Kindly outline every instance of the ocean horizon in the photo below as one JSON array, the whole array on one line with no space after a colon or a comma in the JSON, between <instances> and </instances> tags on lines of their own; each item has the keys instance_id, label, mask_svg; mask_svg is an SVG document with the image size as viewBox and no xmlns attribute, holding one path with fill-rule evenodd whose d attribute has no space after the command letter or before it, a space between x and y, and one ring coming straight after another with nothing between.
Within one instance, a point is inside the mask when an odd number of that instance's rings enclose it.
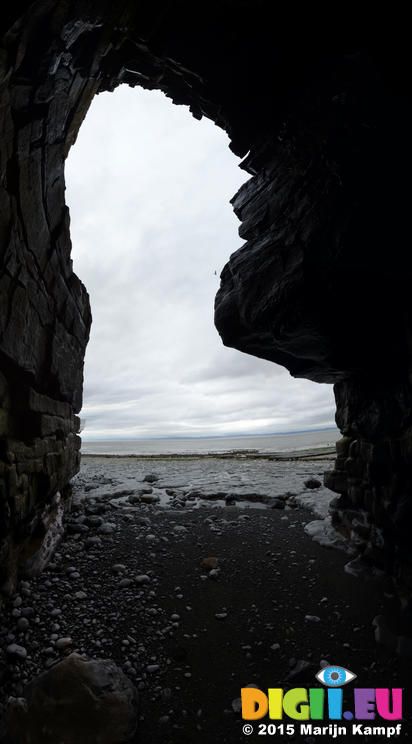
<instances>
[{"instance_id":1,"label":"ocean horizon","mask_svg":"<svg viewBox=\"0 0 412 744\"><path fill-rule=\"evenodd\" d=\"M341 435L337 428L331 427L327 428L271 434L226 436L218 435L199 437L161 437L126 439L87 440L83 439L81 451L83 455L116 455L123 456L127 455L196 454L203 455L236 452L255 452L259 454L265 453L290 452L327 447L332 447Z\"/></svg>"}]
</instances>

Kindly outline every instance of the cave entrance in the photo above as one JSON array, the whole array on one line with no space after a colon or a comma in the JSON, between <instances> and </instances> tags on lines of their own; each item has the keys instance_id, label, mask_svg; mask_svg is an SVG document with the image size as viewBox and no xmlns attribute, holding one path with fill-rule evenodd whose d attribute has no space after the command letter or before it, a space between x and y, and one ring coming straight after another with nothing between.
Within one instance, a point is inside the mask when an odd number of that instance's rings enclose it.
<instances>
[{"instance_id":1,"label":"cave entrance","mask_svg":"<svg viewBox=\"0 0 412 744\"><path fill-rule=\"evenodd\" d=\"M382 622L389 594L372 584L355 584L342 569L348 558L333 551L326 562L318 546L306 539L296 510L283 508L226 519L226 515L157 511L138 516L119 513L120 500L152 495L160 474L147 472L143 495L119 485L113 477L89 483L87 511L68 514L66 542L46 566L61 531L62 508L70 509L70 482L80 466L77 412L81 409L84 357L91 321L87 291L72 270L68 213L64 201L64 162L95 93L114 90L121 81L161 90L188 107L195 117L207 116L225 130L251 179L236 204L248 248L226 266L218 326L227 344L289 367L297 375L337 385L338 415L344 433L333 481L342 498L334 511L339 524L380 566L392 561L395 575L411 589L410 534L410 315L403 301L411 272L404 246L409 230L404 203L409 110L399 72L408 68L403 44L398 58L350 18L355 34L333 22L327 35L317 18L283 21L271 3L211 3L200 12L193 3L39 2L12 6L9 31L2 40L2 164L0 226L3 241L0 328L0 462L1 584L6 594L2 648L13 666L0 697L13 696L20 716L24 682L74 649L92 656L112 657L144 693L140 738L198 741L199 737L233 742L241 686L312 685L323 660L346 664L368 688L386 687L390 678L400 687L408 686L394 665L394 652L405 640L390 636L388 668L377 662L370 618L374 616L377 635L389 637ZM39 718L36 701L34 715L43 736L51 717ZM238 398L237 421L246 409ZM99 504L95 486L106 489ZM38 556L38 536L47 534ZM18 584L19 571L25 573L25 584ZM307 401L303 386L299 410ZM70 709L68 722L79 723Z\"/></svg>"},{"instance_id":2,"label":"cave entrance","mask_svg":"<svg viewBox=\"0 0 412 744\"><path fill-rule=\"evenodd\" d=\"M288 676L290 657L312 653L318 608L324 592L313 569L320 548L306 537L296 514L301 512L292 494L305 491L305 480L314 475L314 490L306 490L313 502L325 495L320 483L325 463L285 462L246 456L245 451L264 447L263 438L233 436L321 426L333 423L332 388L291 378L286 370L267 361L223 347L211 319L220 268L239 246L235 219L228 201L245 178L228 148L226 135L209 122L196 122L186 109L174 107L161 93L120 88L95 98L66 166L67 202L70 206L74 269L90 291L94 318L85 366L83 463L74 481L74 507L68 521L68 528L86 547L76 556L75 537L65 543L65 559L78 566L85 592L95 604L96 622L90 633L83 631L81 613L73 619L69 632L92 654L113 658L142 692L142 736L150 736L173 725L180 742L187 731L195 741L202 730L230 728L224 709L237 713L239 688L258 677L269 686L275 657L281 680ZM216 450L244 450L233 457L217 457ZM305 550L303 581L296 552ZM92 454L137 454L141 457L96 457ZM304 635L305 622L310 631L299 643L294 635ZM297 600L289 589L300 582ZM295 660L291 673L298 673L302 662ZM306 582L310 582L312 596L303 598L306 593ZM197 456L182 459L191 450ZM198 457L213 451L215 457Z\"/></svg>"},{"instance_id":3,"label":"cave entrance","mask_svg":"<svg viewBox=\"0 0 412 744\"><path fill-rule=\"evenodd\" d=\"M86 358L83 418L86 423L83 436L86 451L91 450L87 440L125 440L154 438L231 437L333 426L332 388L292 379L284 368L222 346L213 324L212 313L221 267L241 244L237 234L238 222L228 201L245 180L238 158L231 153L226 134L207 119L197 122L185 107L175 105L159 91L147 91L122 85L112 93L104 93L95 97L66 163L66 199L71 211L72 257L75 271L90 292L94 319ZM240 441L228 444L228 449L253 449L253 442Z\"/></svg>"}]
</instances>

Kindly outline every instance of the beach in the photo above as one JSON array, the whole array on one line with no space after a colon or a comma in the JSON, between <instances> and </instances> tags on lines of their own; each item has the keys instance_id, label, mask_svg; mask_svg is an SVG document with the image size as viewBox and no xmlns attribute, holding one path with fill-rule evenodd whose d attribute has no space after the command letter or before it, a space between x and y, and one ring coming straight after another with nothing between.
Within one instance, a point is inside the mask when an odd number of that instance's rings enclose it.
<instances>
[{"instance_id":1,"label":"beach","mask_svg":"<svg viewBox=\"0 0 412 744\"><path fill-rule=\"evenodd\" d=\"M355 672L358 686L407 686L407 663L375 641L373 619L381 615L397 635L405 630L391 582L382 576L357 578L346 569L352 558L342 540L337 551L310 538L310 525L326 523L331 492L322 486L322 473L331 465L330 456L309 458L306 453L303 459L280 460L256 457L129 457L83 456L81 472L73 481L73 508L66 525L66 534L42 576L24 580L5 606L2 633L8 643L14 642L28 651L26 659L15 659L1 679L2 700L21 695L26 682L73 651L95 658L113 658L137 687L140 697L139 740L175 744L244 741L239 699L241 687L254 684L262 689L316 684L315 676L326 660ZM297 734L286 740L313 741ZM20 631L18 621L27 619Z\"/></svg>"}]
</instances>

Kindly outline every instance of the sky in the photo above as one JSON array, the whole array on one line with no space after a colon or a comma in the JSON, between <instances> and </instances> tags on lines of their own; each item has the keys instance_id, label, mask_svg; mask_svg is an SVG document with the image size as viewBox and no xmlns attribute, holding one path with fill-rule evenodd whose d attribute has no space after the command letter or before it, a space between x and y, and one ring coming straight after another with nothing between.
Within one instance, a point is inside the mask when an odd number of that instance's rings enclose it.
<instances>
[{"instance_id":1,"label":"sky","mask_svg":"<svg viewBox=\"0 0 412 744\"><path fill-rule=\"evenodd\" d=\"M120 86L115 92L96 95L66 163L66 199L71 215L72 254L74 269L90 293L93 318L91 337L86 354L83 417L85 421L84 440L268 434L334 426L334 404L332 386L293 379L284 368L224 347L213 323L214 298L220 282L219 275L229 256L243 244L237 233L239 224L229 201L248 176L238 166L239 160L229 149L227 135L209 120L195 121L186 107L176 106L160 92Z\"/></svg>"}]
</instances>

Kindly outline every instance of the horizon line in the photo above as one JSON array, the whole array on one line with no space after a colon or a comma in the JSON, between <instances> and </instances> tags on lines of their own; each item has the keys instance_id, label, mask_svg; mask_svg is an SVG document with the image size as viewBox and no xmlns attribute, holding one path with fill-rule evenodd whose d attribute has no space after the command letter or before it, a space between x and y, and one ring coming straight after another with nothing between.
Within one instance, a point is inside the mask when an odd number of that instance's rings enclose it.
<instances>
[{"instance_id":1,"label":"horizon line","mask_svg":"<svg viewBox=\"0 0 412 744\"><path fill-rule=\"evenodd\" d=\"M227 439L282 436L288 435L337 430L339 431L338 427L334 426L327 426L318 428L302 429L268 433L262 434L246 434L198 435L184 435L164 436L164 435L140 437L116 437L114 438L100 437L96 439L88 439L82 436L82 442L90 442L90 443L102 441L110 442L111 441L131 441L158 440L156 441L172 440Z\"/></svg>"}]
</instances>

